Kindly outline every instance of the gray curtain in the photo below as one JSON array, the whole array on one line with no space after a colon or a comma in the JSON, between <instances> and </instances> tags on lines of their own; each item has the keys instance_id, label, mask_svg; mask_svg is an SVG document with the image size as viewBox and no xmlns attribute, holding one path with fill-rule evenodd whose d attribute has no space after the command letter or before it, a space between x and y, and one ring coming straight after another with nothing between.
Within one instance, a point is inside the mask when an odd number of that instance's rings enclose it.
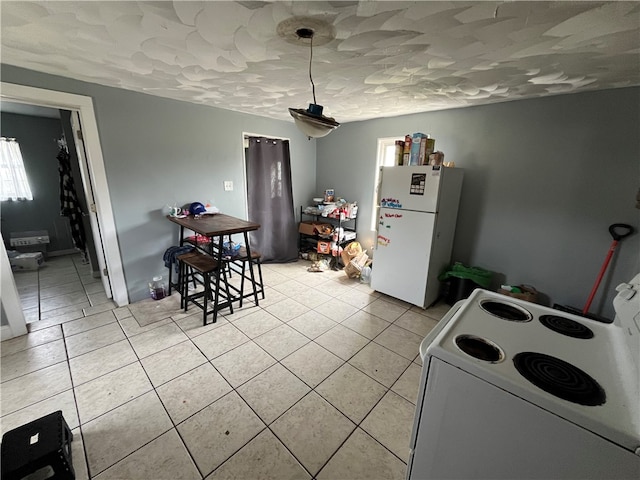
<instances>
[{"instance_id":1,"label":"gray curtain","mask_svg":"<svg viewBox=\"0 0 640 480\"><path fill-rule=\"evenodd\" d=\"M297 231L294 213L292 192L289 142L285 140L271 139L263 137L249 137L249 144L246 154L248 205L248 214L249 220L260 224L262 228L250 234L251 248L258 250L262 255L262 262L283 263L296 261L298 256L297 247Z\"/></svg>"}]
</instances>

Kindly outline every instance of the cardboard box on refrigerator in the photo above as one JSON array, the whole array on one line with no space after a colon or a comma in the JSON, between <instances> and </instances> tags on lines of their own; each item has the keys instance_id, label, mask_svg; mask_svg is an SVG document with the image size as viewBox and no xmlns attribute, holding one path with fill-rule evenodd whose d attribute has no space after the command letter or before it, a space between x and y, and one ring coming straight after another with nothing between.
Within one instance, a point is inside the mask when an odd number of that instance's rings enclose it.
<instances>
[{"instance_id":1,"label":"cardboard box on refrigerator","mask_svg":"<svg viewBox=\"0 0 640 480\"><path fill-rule=\"evenodd\" d=\"M38 270L40 266L44 264L44 258L42 252L34 252L32 253L23 253L9 259L13 271L19 271L23 270L27 271L32 270Z\"/></svg>"},{"instance_id":2,"label":"cardboard box on refrigerator","mask_svg":"<svg viewBox=\"0 0 640 480\"><path fill-rule=\"evenodd\" d=\"M424 150L427 143L423 144L422 140L428 138L427 134L421 133L414 133L412 137L410 156L410 165L421 165L425 163L423 160L421 163L421 150L423 154L422 157L424 160Z\"/></svg>"}]
</instances>

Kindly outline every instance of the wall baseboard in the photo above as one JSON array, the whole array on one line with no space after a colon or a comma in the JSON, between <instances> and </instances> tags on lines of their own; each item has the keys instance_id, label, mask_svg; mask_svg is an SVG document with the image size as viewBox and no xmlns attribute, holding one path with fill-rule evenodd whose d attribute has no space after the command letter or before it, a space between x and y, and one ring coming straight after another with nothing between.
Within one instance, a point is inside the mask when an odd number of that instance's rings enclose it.
<instances>
[{"instance_id":1,"label":"wall baseboard","mask_svg":"<svg viewBox=\"0 0 640 480\"><path fill-rule=\"evenodd\" d=\"M2 325L0 331L0 337L1 341L7 340L8 339L13 338L12 331L12 330L9 325Z\"/></svg>"},{"instance_id":2,"label":"wall baseboard","mask_svg":"<svg viewBox=\"0 0 640 480\"><path fill-rule=\"evenodd\" d=\"M75 249L69 249L53 251L47 252L47 256L51 257L62 256L78 253L77 254L81 253L79 251L74 248Z\"/></svg>"}]
</instances>

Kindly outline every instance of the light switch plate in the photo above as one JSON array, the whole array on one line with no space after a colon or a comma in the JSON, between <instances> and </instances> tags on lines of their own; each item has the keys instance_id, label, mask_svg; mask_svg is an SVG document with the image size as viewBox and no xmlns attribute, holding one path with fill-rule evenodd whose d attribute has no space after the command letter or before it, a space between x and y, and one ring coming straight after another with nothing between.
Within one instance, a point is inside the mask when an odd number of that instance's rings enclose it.
<instances>
[{"instance_id":1,"label":"light switch plate","mask_svg":"<svg viewBox=\"0 0 640 480\"><path fill-rule=\"evenodd\" d=\"M224 181L224 190L227 191L232 191L233 189L233 182L231 181Z\"/></svg>"}]
</instances>

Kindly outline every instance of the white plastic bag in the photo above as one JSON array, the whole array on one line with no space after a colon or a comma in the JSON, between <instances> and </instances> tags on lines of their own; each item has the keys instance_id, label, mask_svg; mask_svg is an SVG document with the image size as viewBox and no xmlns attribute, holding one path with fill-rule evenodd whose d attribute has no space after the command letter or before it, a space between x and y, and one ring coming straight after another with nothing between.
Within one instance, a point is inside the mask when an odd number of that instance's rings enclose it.
<instances>
[{"instance_id":1,"label":"white plastic bag","mask_svg":"<svg viewBox=\"0 0 640 480\"><path fill-rule=\"evenodd\" d=\"M364 266L360 274L360 279L361 283L369 284L371 279L371 267L367 266Z\"/></svg>"}]
</instances>

